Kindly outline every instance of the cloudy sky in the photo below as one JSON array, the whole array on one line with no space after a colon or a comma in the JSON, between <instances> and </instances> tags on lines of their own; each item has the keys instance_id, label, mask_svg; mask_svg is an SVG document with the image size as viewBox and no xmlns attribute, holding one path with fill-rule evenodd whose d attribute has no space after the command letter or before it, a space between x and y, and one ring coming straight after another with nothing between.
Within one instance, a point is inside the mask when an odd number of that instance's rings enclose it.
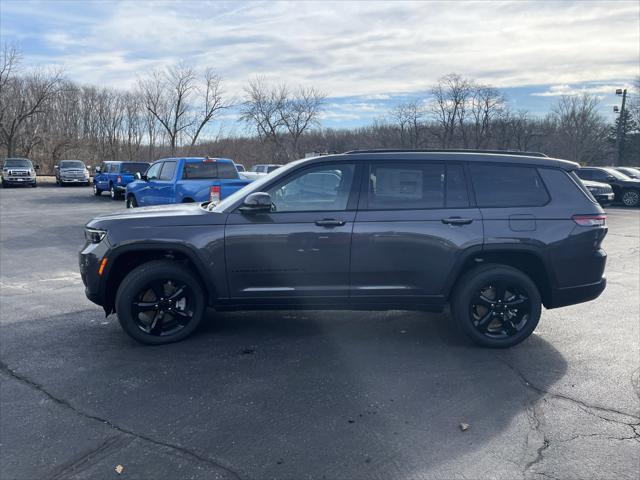
<instances>
[{"instance_id":1,"label":"cloudy sky","mask_svg":"<svg viewBox=\"0 0 640 480\"><path fill-rule=\"evenodd\" d=\"M28 65L62 65L68 77L82 83L128 88L146 71L185 61L197 67L213 66L224 79L226 91L239 96L246 81L259 74L271 80L318 87L329 95L323 121L324 126L349 126L366 124L399 102L426 96L430 86L442 75L453 72L502 88L513 107L539 114L546 112L559 95L587 91L602 96L602 113L611 116L612 105L620 102L613 93L619 86L628 86L640 73L640 8L637 1L526 2L518 1L486 2L275 2L159 1L48 1L0 0L0 39L19 46Z\"/></svg>"}]
</instances>

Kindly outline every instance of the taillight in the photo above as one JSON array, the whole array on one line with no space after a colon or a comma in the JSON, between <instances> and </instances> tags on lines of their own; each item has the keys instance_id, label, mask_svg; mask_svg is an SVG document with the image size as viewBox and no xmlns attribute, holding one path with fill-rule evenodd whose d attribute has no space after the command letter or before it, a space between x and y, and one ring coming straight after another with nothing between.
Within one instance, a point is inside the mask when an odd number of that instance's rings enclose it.
<instances>
[{"instance_id":1,"label":"taillight","mask_svg":"<svg viewBox=\"0 0 640 480\"><path fill-rule=\"evenodd\" d=\"M221 195L220 186L211 186L210 189L210 200L214 205L220 202L221 198Z\"/></svg>"},{"instance_id":2,"label":"taillight","mask_svg":"<svg viewBox=\"0 0 640 480\"><path fill-rule=\"evenodd\" d=\"M122 178L123 177L119 176L117 178L117 183L122 183Z\"/></svg>"},{"instance_id":3,"label":"taillight","mask_svg":"<svg viewBox=\"0 0 640 480\"><path fill-rule=\"evenodd\" d=\"M590 215L574 215L572 218L575 223L581 226L605 226L607 216L604 214L594 214Z\"/></svg>"}]
</instances>

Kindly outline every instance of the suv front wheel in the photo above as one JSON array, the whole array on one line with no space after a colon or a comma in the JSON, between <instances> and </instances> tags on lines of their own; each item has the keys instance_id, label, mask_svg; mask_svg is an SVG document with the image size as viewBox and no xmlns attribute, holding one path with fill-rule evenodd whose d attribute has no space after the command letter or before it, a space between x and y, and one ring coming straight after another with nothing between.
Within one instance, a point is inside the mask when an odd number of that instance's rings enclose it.
<instances>
[{"instance_id":1,"label":"suv front wheel","mask_svg":"<svg viewBox=\"0 0 640 480\"><path fill-rule=\"evenodd\" d=\"M198 280L188 268L171 261L159 260L142 264L131 271L120 284L116 297L116 309L121 326L129 336L142 343L156 345L180 341L193 333L203 319L206 311L205 296Z\"/></svg>"},{"instance_id":2,"label":"suv front wheel","mask_svg":"<svg viewBox=\"0 0 640 480\"><path fill-rule=\"evenodd\" d=\"M535 284L526 274L512 267L500 265L484 265L476 268L465 274L458 283L451 302L453 316L460 327L474 342L482 346L496 348L504 348L513 346L525 340L536 328L541 314L541 297Z\"/></svg>"}]
</instances>

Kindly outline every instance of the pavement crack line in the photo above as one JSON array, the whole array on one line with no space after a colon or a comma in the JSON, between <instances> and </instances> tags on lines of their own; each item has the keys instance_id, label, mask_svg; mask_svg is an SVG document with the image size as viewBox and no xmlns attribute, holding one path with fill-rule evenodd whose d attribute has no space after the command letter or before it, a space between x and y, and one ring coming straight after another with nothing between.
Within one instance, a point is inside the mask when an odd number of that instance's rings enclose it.
<instances>
[{"instance_id":1,"label":"pavement crack line","mask_svg":"<svg viewBox=\"0 0 640 480\"><path fill-rule=\"evenodd\" d=\"M242 480L239 474L232 469L223 465L217 461L201 454L193 451L185 447L153 438L118 425L109 420L83 411L74 406L68 401L58 397L47 391L45 387L34 381L19 374L2 361L0 361L0 372L1 372L27 386L40 392L55 403L87 419L96 421L106 425L114 430L123 434L132 436L143 441L181 453L185 456L207 464L218 469L225 471L238 480Z\"/></svg>"},{"instance_id":2,"label":"pavement crack line","mask_svg":"<svg viewBox=\"0 0 640 480\"><path fill-rule=\"evenodd\" d=\"M633 414L612 408L590 404L582 400L563 394L550 392L533 384L522 372L507 361L506 359L498 357L498 359L515 373L516 373L526 387L538 393L552 398L556 398L571 402L579 406L586 413L597 417L605 421L626 425L632 428L640 426L640 417ZM626 417L635 420L635 422L627 422L613 419L599 415L588 409Z\"/></svg>"},{"instance_id":3,"label":"pavement crack line","mask_svg":"<svg viewBox=\"0 0 640 480\"><path fill-rule=\"evenodd\" d=\"M576 405L583 411L602 420L631 428L633 435L629 437L607 437L616 440L640 440L640 419L634 415L614 409L590 404L578 399L562 394L553 393L546 390L535 385L517 368L502 357L496 357L517 375L523 385L528 389L542 395L543 402L546 397L564 400L572 403ZM524 468L522 473L525 478L530 469L541 462L544 458L544 452L550 447L551 442L544 431L536 408L539 400L533 400L527 410L530 425L532 430L538 433L541 437L541 444L536 450L536 454L535 458L527 463ZM637 420L637 423L627 422L613 419L600 415L592 410L618 415ZM575 437L557 442L562 443L570 441L580 437L599 436L603 438L608 436L600 434L593 435L576 435ZM555 478L548 474L536 470L535 474L550 478Z\"/></svg>"}]
</instances>

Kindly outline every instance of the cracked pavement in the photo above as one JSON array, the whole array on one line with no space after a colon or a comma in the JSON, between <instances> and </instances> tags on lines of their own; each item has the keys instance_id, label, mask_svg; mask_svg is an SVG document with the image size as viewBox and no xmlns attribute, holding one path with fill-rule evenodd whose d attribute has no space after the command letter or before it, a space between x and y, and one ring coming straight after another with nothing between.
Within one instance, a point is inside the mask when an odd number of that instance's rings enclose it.
<instances>
[{"instance_id":1,"label":"cracked pavement","mask_svg":"<svg viewBox=\"0 0 640 480\"><path fill-rule=\"evenodd\" d=\"M324 479L481 479L638 479L640 473L640 210L609 208L607 291L594 302L544 312L534 336L510 351L488 351L469 344L450 324L446 316L411 312L262 312L213 314L200 332L183 343L149 348L132 342L120 329L114 316L105 319L102 310L85 299L77 270L77 252L83 241L82 225L94 215L122 208L122 203L91 196L89 189L47 187L0 190L0 475L4 479L65 478ZM459 423L469 423L470 429L462 433ZM114 470L117 465L125 467L120 476Z\"/></svg>"}]
</instances>

